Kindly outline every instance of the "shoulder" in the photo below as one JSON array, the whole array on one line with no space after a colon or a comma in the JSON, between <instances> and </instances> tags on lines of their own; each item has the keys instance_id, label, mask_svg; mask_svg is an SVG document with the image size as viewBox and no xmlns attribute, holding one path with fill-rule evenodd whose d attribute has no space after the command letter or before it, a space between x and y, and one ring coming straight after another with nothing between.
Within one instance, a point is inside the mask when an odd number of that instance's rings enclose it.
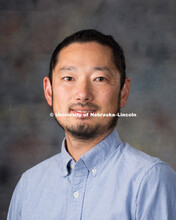
<instances>
[{"instance_id":1,"label":"shoulder","mask_svg":"<svg viewBox=\"0 0 176 220\"><path fill-rule=\"evenodd\" d=\"M175 219L175 212L174 208L176 204L176 172L166 163L157 158L151 156L134 148L127 144L126 143L123 152L122 157L125 162L125 166L129 176L131 175L132 182L136 185L135 202L135 213L136 219Z\"/></svg>"},{"instance_id":2,"label":"shoulder","mask_svg":"<svg viewBox=\"0 0 176 220\"><path fill-rule=\"evenodd\" d=\"M137 163L137 164L139 163L146 166L151 166L157 163L164 163L164 162L160 160L160 159L149 155L131 146L127 143L124 143L125 148L124 149L124 156L128 157L126 158L130 157L133 163Z\"/></svg>"},{"instance_id":3,"label":"shoulder","mask_svg":"<svg viewBox=\"0 0 176 220\"><path fill-rule=\"evenodd\" d=\"M47 159L33 167L28 170L24 173L23 174L18 183L14 191L11 201L8 214L8 219L21 219L20 215L23 203L23 201L29 200L33 196L37 194L38 192L43 190L45 186L49 185L51 181L54 182L53 178L57 176L61 169L61 165L62 159L61 160L61 155L60 153L56 155L55 155L48 159ZM14 214L15 212L15 216L14 218Z\"/></svg>"},{"instance_id":4,"label":"shoulder","mask_svg":"<svg viewBox=\"0 0 176 220\"><path fill-rule=\"evenodd\" d=\"M41 162L33 167L29 169L25 172L23 174L21 180L22 178L24 182L29 181L30 183L34 182L34 185L38 180L42 181L40 180L47 178L47 176L56 175L56 171L57 173L61 172L62 166L62 160L61 153L59 153Z\"/></svg>"},{"instance_id":5,"label":"shoulder","mask_svg":"<svg viewBox=\"0 0 176 220\"><path fill-rule=\"evenodd\" d=\"M121 170L122 170L127 174L129 178L133 179L133 181L135 181L138 186L146 181L150 182L151 181L155 181L155 183L160 182L160 183L165 181L165 183L169 184L176 183L176 173L169 165L158 158L154 157L151 156L139 150L132 147L128 144L125 143L121 154L120 160ZM168 181L170 178L170 182Z\"/></svg>"},{"instance_id":6,"label":"shoulder","mask_svg":"<svg viewBox=\"0 0 176 220\"><path fill-rule=\"evenodd\" d=\"M174 208L176 204L176 172L166 163L157 158L148 155L126 144L124 151L124 156L128 162L128 168L131 172L133 176L133 182L138 183L136 184L135 207L135 213L136 219L147 219L145 220L152 219L175 219L175 212Z\"/></svg>"},{"instance_id":7,"label":"shoulder","mask_svg":"<svg viewBox=\"0 0 176 220\"><path fill-rule=\"evenodd\" d=\"M41 162L29 169L24 173L28 173L35 172L42 170L45 170L51 166L60 166L61 162L61 153L59 153Z\"/></svg>"},{"instance_id":8,"label":"shoulder","mask_svg":"<svg viewBox=\"0 0 176 220\"><path fill-rule=\"evenodd\" d=\"M161 167L161 169L168 170L166 169L172 170L172 169L168 164L156 157L151 156L133 147L126 143L124 143L124 149L122 153L122 158L131 171L134 167L134 171L135 170L143 171L143 175L146 171L146 173L153 169L155 167ZM174 170L173 173L175 173Z\"/></svg>"}]
</instances>

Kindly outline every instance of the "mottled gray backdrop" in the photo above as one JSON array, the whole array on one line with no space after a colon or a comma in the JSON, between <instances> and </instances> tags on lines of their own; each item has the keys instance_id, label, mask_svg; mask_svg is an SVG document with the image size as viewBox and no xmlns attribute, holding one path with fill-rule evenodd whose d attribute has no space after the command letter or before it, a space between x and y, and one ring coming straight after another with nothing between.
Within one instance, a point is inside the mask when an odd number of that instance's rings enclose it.
<instances>
[{"instance_id":1,"label":"mottled gray backdrop","mask_svg":"<svg viewBox=\"0 0 176 220\"><path fill-rule=\"evenodd\" d=\"M128 104L122 111L137 113L137 118L121 118L117 127L122 139L135 147L160 158L176 169L176 150L175 146L176 138L176 85L176 65L175 61L176 55L176 0L149 0L145 1L137 0L66 0L27 0L0 0L0 71L1 77L0 94L1 102L0 127L1 135L0 158L0 220L5 219L10 199L14 188L22 173L39 162L60 151L60 144L64 134L55 121L49 116L50 110L45 101L42 86L42 79L48 72L48 66L51 53L60 40L72 33L81 29L94 28L107 34L112 34L124 49L127 62L127 72L131 80L131 91Z\"/></svg>"}]
</instances>

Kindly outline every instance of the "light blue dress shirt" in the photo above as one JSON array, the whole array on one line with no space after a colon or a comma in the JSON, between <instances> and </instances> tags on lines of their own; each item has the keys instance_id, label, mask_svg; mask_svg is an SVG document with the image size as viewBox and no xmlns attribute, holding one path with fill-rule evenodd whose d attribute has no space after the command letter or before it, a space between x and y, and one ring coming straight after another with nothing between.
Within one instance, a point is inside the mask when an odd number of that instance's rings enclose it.
<instances>
[{"instance_id":1,"label":"light blue dress shirt","mask_svg":"<svg viewBox=\"0 0 176 220\"><path fill-rule=\"evenodd\" d=\"M7 220L102 220L176 220L176 174L167 164L156 158L150 156L133 148L126 143L122 143L115 129L111 134L84 155L75 163L71 156L67 153L63 140L62 147L62 151L58 154L32 168L23 174L14 192L9 209Z\"/></svg>"}]
</instances>

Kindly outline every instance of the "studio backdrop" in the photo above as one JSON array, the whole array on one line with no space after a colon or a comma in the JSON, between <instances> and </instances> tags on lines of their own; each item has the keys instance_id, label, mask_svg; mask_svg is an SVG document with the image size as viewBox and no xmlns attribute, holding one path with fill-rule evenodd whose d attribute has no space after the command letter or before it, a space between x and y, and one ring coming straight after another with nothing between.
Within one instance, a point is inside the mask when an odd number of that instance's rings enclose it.
<instances>
[{"instance_id":1,"label":"studio backdrop","mask_svg":"<svg viewBox=\"0 0 176 220\"><path fill-rule=\"evenodd\" d=\"M50 56L57 44L67 36L82 29L96 29L106 34L110 34L117 40L124 50L127 66L127 75L131 80L130 96L127 105L121 112L126 113L134 113L137 117L121 117L118 122L117 129L122 140L149 154L160 158L176 169L176 68L176 30L175 26L176 16L176 0L150 0L146 1L134 0L91 0L87 1L77 0L59 1L39 0L24 1L10 0L0 0L0 74L1 79L0 92L1 103L0 110L0 130L1 134L0 157L0 219L5 220L11 196L15 186L23 172L45 159L59 152L64 133L50 114L51 110L44 99L42 80L48 73Z\"/></svg>"}]
</instances>

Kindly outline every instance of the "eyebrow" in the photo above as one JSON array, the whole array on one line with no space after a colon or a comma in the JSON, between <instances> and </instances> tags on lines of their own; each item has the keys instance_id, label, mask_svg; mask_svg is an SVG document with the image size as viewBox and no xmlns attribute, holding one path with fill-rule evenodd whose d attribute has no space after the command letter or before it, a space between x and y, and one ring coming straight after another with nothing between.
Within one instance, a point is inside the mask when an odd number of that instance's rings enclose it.
<instances>
[{"instance_id":1,"label":"eyebrow","mask_svg":"<svg viewBox=\"0 0 176 220\"><path fill-rule=\"evenodd\" d=\"M61 68L60 67L59 71L69 71L76 70L76 68L72 66L66 66Z\"/></svg>"},{"instance_id":2,"label":"eyebrow","mask_svg":"<svg viewBox=\"0 0 176 220\"><path fill-rule=\"evenodd\" d=\"M91 69L94 71L99 71L108 72L110 74L114 75L114 71L112 71L109 67L105 66L101 67L102 66L96 66ZM59 70L59 72L62 71L73 71L77 70L77 68L73 66L63 66L65 67L61 67Z\"/></svg>"},{"instance_id":3,"label":"eyebrow","mask_svg":"<svg viewBox=\"0 0 176 220\"><path fill-rule=\"evenodd\" d=\"M109 73L114 75L114 70L113 72L110 68L106 66L102 67L97 66L93 68L93 70L100 71L105 71Z\"/></svg>"}]
</instances>

